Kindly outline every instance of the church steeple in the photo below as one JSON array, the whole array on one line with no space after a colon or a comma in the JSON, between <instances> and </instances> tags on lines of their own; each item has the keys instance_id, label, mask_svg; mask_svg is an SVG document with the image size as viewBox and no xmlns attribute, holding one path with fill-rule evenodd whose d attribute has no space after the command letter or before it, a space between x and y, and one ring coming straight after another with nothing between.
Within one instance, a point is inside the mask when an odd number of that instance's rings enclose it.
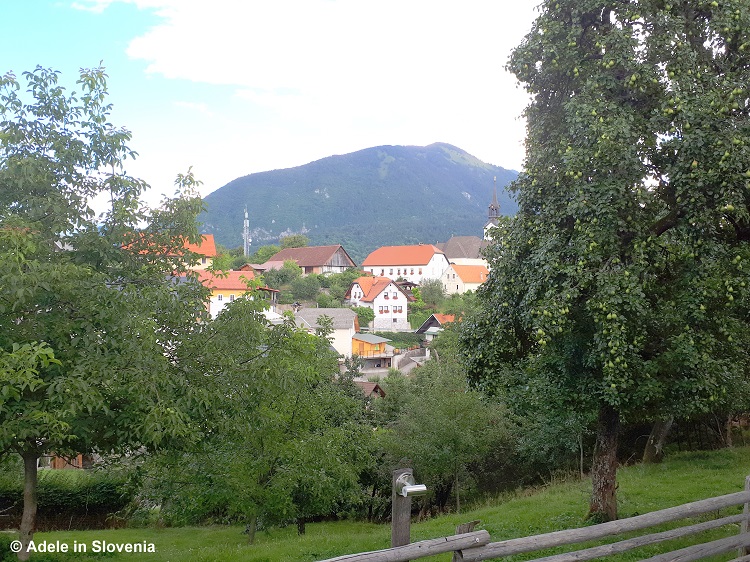
<instances>
[{"instance_id":1,"label":"church steeple","mask_svg":"<svg viewBox=\"0 0 750 562\"><path fill-rule=\"evenodd\" d=\"M493 192L493 196L491 204L489 205L488 216L488 221L493 221L493 219L497 219L500 217L500 208L497 196L496 175L493 179L494 183ZM495 225L498 222L495 220Z\"/></svg>"},{"instance_id":2,"label":"church steeple","mask_svg":"<svg viewBox=\"0 0 750 562\"><path fill-rule=\"evenodd\" d=\"M487 240L493 239L489 231L494 227L498 226L500 215L500 207L497 196L496 175L493 179L494 183L493 188L493 197L488 209L488 219L484 227L484 239Z\"/></svg>"}]
</instances>

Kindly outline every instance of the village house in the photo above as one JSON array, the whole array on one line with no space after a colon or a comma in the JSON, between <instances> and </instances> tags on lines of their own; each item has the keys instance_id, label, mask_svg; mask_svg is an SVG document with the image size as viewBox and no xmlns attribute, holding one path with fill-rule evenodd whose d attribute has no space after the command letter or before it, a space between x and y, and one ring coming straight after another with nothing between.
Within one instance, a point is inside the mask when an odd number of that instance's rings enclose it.
<instances>
[{"instance_id":1,"label":"village house","mask_svg":"<svg viewBox=\"0 0 750 562\"><path fill-rule=\"evenodd\" d=\"M462 294L471 291L476 291L481 284L485 282L489 273L488 269L483 265L465 265L451 264L444 272L441 279L446 294Z\"/></svg>"},{"instance_id":2,"label":"village house","mask_svg":"<svg viewBox=\"0 0 750 562\"><path fill-rule=\"evenodd\" d=\"M329 336L333 348L343 357L350 358L352 354L352 339L359 330L357 315L353 310L346 308L301 308L294 315L296 325L313 334L320 328L318 321L322 316L331 317L333 332Z\"/></svg>"},{"instance_id":3,"label":"village house","mask_svg":"<svg viewBox=\"0 0 750 562\"><path fill-rule=\"evenodd\" d=\"M196 270L204 270L212 266L214 260L217 256L217 251L213 234L201 234L201 242L194 244L186 242L184 246L187 251L198 254L198 263L191 265L189 269Z\"/></svg>"},{"instance_id":4,"label":"village house","mask_svg":"<svg viewBox=\"0 0 750 562\"><path fill-rule=\"evenodd\" d=\"M303 275L316 274L341 273L356 265L341 244L329 246L313 246L284 249L272 256L266 263L268 269L281 268L286 261L294 261L303 271Z\"/></svg>"},{"instance_id":5,"label":"village house","mask_svg":"<svg viewBox=\"0 0 750 562\"><path fill-rule=\"evenodd\" d=\"M352 339L352 354L360 357L364 363L363 369L386 369L391 367L395 353L395 349L387 343L392 340L371 334L355 334Z\"/></svg>"},{"instance_id":6,"label":"village house","mask_svg":"<svg viewBox=\"0 0 750 562\"><path fill-rule=\"evenodd\" d=\"M363 270L379 277L386 277L394 281L400 279L419 284L426 279L440 280L442 274L450 264L445 255L440 249L431 244L420 244L408 246L387 246L379 248L368 255L361 265Z\"/></svg>"},{"instance_id":7,"label":"village house","mask_svg":"<svg viewBox=\"0 0 750 562\"><path fill-rule=\"evenodd\" d=\"M228 271L217 274L206 270L197 271L199 281L212 291L207 306L212 319L217 317L222 310L231 302L238 298L244 297L252 293L256 293L250 298L263 298L268 300L270 307L263 312L269 320L275 321L280 319L281 315L276 312L276 307L279 291L266 287L258 288L252 291L248 286L248 282L252 281L255 277L252 271Z\"/></svg>"},{"instance_id":8,"label":"village house","mask_svg":"<svg viewBox=\"0 0 750 562\"><path fill-rule=\"evenodd\" d=\"M456 321L455 315L449 314L440 314L436 313L431 315L415 332L418 334L425 334L425 341L430 342L443 330L446 324L454 322Z\"/></svg>"},{"instance_id":9,"label":"village house","mask_svg":"<svg viewBox=\"0 0 750 562\"><path fill-rule=\"evenodd\" d=\"M411 328L408 321L408 306L409 298L402 288L389 278L385 277L374 277L364 276L355 280L350 287L345 297L352 306L366 306L373 309L375 316L372 326L374 330L391 331L409 331Z\"/></svg>"}]
</instances>

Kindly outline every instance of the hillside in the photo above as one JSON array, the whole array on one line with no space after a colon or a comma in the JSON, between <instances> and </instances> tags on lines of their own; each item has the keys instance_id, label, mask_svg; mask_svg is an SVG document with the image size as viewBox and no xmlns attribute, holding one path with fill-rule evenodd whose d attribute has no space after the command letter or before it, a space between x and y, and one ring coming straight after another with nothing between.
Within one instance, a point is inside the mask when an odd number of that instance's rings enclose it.
<instances>
[{"instance_id":1,"label":"hillside","mask_svg":"<svg viewBox=\"0 0 750 562\"><path fill-rule=\"evenodd\" d=\"M234 180L205 197L207 211L200 216L203 232L214 234L218 242L227 247L240 247L244 208L248 208L253 247L275 243L281 235L301 232L307 235L314 245L342 243L357 263L378 246L444 241L453 235L481 235L493 189L493 177L497 177L498 197L503 215L515 213L517 206L504 188L517 176L517 172L484 163L460 149L447 144L437 143L426 147L404 146L381 146L343 155L329 157L298 167L252 174Z\"/></svg>"}]
</instances>

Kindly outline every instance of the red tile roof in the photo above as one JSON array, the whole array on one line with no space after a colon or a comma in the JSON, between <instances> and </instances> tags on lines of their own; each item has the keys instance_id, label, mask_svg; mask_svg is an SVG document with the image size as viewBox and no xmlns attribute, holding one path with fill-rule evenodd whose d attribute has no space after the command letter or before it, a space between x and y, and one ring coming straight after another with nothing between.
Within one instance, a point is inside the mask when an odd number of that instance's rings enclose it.
<instances>
[{"instance_id":1,"label":"red tile roof","mask_svg":"<svg viewBox=\"0 0 750 562\"><path fill-rule=\"evenodd\" d=\"M387 246L379 248L368 255L362 264L362 266L421 265L427 265L436 253L443 254L442 250L431 244L418 244L420 245L402 246Z\"/></svg>"},{"instance_id":2,"label":"red tile roof","mask_svg":"<svg viewBox=\"0 0 750 562\"><path fill-rule=\"evenodd\" d=\"M217 256L217 253L213 234L203 234L201 243L196 244L192 244L188 242L184 242L185 249L191 252L199 254L203 256L212 258Z\"/></svg>"},{"instance_id":3,"label":"red tile roof","mask_svg":"<svg viewBox=\"0 0 750 562\"><path fill-rule=\"evenodd\" d=\"M375 277L365 276L357 279L352 282L357 284L361 287L363 294L363 298L359 300L366 302L371 302L390 285L393 284L401 292L405 295L401 289L390 279L386 277Z\"/></svg>"},{"instance_id":4,"label":"red tile roof","mask_svg":"<svg viewBox=\"0 0 750 562\"><path fill-rule=\"evenodd\" d=\"M223 272L219 276L210 271L202 270L196 272L200 281L208 288L219 290L232 290L245 291L249 290L247 285L247 281L252 281L255 277L253 271L233 271Z\"/></svg>"},{"instance_id":5,"label":"red tile roof","mask_svg":"<svg viewBox=\"0 0 750 562\"><path fill-rule=\"evenodd\" d=\"M451 314L439 314L437 313L432 315L439 323L441 326L447 323L455 322L455 315Z\"/></svg>"},{"instance_id":6,"label":"red tile roof","mask_svg":"<svg viewBox=\"0 0 750 562\"><path fill-rule=\"evenodd\" d=\"M484 265L464 265L452 264L451 266L456 273L464 283L484 283L487 279L489 271Z\"/></svg>"},{"instance_id":7,"label":"red tile roof","mask_svg":"<svg viewBox=\"0 0 750 562\"><path fill-rule=\"evenodd\" d=\"M328 246L320 246L293 248L285 248L267 260L283 262L289 260L296 261L299 266L304 267L313 267L327 265L333 258L340 249L346 261L350 263L349 267L354 267L354 263L341 245L332 245Z\"/></svg>"}]
</instances>

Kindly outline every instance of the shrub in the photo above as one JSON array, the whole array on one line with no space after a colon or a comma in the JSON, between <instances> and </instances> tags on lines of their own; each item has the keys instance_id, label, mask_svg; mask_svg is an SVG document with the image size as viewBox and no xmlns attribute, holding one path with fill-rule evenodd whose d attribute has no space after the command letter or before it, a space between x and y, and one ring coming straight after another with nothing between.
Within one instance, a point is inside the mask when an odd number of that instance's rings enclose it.
<instances>
[{"instance_id":1,"label":"shrub","mask_svg":"<svg viewBox=\"0 0 750 562\"><path fill-rule=\"evenodd\" d=\"M111 525L111 516L126 507L133 498L133 491L129 488L126 478L118 474L97 470L40 470L38 482L38 530L50 530L60 528L102 528ZM21 516L23 501L23 490L22 473L19 471L5 472L0 475L0 510L9 508L7 525L13 526Z\"/></svg>"}]
</instances>

